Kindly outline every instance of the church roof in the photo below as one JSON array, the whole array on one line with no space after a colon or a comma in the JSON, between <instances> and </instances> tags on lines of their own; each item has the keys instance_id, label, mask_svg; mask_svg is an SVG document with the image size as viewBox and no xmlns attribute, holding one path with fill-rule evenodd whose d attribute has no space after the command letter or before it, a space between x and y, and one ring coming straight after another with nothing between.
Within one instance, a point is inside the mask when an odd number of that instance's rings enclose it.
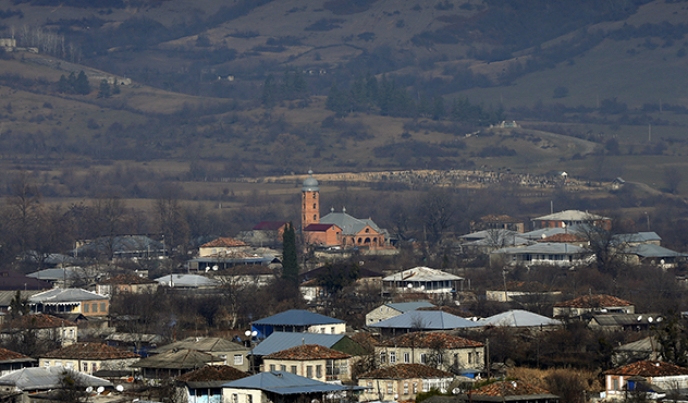
<instances>
[{"instance_id":1,"label":"church roof","mask_svg":"<svg viewBox=\"0 0 688 403\"><path fill-rule=\"evenodd\" d=\"M319 191L319 184L317 180L313 177L313 171L309 169L308 174L309 172L309 177L304 180L302 190L304 192L315 192Z\"/></svg>"},{"instance_id":2,"label":"church roof","mask_svg":"<svg viewBox=\"0 0 688 403\"><path fill-rule=\"evenodd\" d=\"M331 212L320 219L320 224L334 224L341 228L344 235L353 235L358 233L363 230L367 226L369 226L379 233L383 231L370 219L359 219L347 214L345 210L341 212Z\"/></svg>"}]
</instances>

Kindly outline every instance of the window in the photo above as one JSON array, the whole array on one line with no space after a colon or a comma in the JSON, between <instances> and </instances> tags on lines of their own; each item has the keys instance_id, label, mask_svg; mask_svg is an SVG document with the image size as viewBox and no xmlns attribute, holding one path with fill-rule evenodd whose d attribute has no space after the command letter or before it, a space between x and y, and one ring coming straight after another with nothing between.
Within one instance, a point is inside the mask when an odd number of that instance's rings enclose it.
<instances>
[{"instance_id":1,"label":"window","mask_svg":"<svg viewBox=\"0 0 688 403\"><path fill-rule=\"evenodd\" d=\"M611 389L615 390L619 390L619 380L618 378L614 378L613 381L613 388Z\"/></svg>"},{"instance_id":2,"label":"window","mask_svg":"<svg viewBox=\"0 0 688 403\"><path fill-rule=\"evenodd\" d=\"M335 327L331 327L330 332L331 334L335 334Z\"/></svg>"},{"instance_id":3,"label":"window","mask_svg":"<svg viewBox=\"0 0 688 403\"><path fill-rule=\"evenodd\" d=\"M290 371L291 373L296 375L297 373L297 366L293 365L290 367Z\"/></svg>"},{"instance_id":4,"label":"window","mask_svg":"<svg viewBox=\"0 0 688 403\"><path fill-rule=\"evenodd\" d=\"M270 364L269 367L271 372L276 370L276 368L274 364Z\"/></svg>"},{"instance_id":5,"label":"window","mask_svg":"<svg viewBox=\"0 0 688 403\"><path fill-rule=\"evenodd\" d=\"M313 216L313 220L317 220L317 215L314 214Z\"/></svg>"},{"instance_id":6,"label":"window","mask_svg":"<svg viewBox=\"0 0 688 403\"><path fill-rule=\"evenodd\" d=\"M93 303L92 305L92 309L93 313L97 313L98 311L98 305L97 303Z\"/></svg>"},{"instance_id":7,"label":"window","mask_svg":"<svg viewBox=\"0 0 688 403\"><path fill-rule=\"evenodd\" d=\"M247 397L246 402L249 403L253 403L253 396L249 394L248 396L247 394Z\"/></svg>"},{"instance_id":8,"label":"window","mask_svg":"<svg viewBox=\"0 0 688 403\"><path fill-rule=\"evenodd\" d=\"M426 354L425 353L421 353L420 356L420 360L421 364L427 364Z\"/></svg>"},{"instance_id":9,"label":"window","mask_svg":"<svg viewBox=\"0 0 688 403\"><path fill-rule=\"evenodd\" d=\"M306 377L309 378L313 378L313 367L309 365L306 369Z\"/></svg>"},{"instance_id":10,"label":"window","mask_svg":"<svg viewBox=\"0 0 688 403\"><path fill-rule=\"evenodd\" d=\"M84 304L83 307L83 312L85 313L89 313L89 304Z\"/></svg>"},{"instance_id":11,"label":"window","mask_svg":"<svg viewBox=\"0 0 688 403\"><path fill-rule=\"evenodd\" d=\"M106 310L106 304L104 303L100 303L100 312L104 313Z\"/></svg>"},{"instance_id":12,"label":"window","mask_svg":"<svg viewBox=\"0 0 688 403\"><path fill-rule=\"evenodd\" d=\"M367 381L367 388L372 390L373 386L373 382L371 381Z\"/></svg>"},{"instance_id":13,"label":"window","mask_svg":"<svg viewBox=\"0 0 688 403\"><path fill-rule=\"evenodd\" d=\"M380 364L385 364L386 362L386 352L380 352Z\"/></svg>"},{"instance_id":14,"label":"window","mask_svg":"<svg viewBox=\"0 0 688 403\"><path fill-rule=\"evenodd\" d=\"M238 394L234 393L233 395L232 393L232 403L238 403Z\"/></svg>"},{"instance_id":15,"label":"window","mask_svg":"<svg viewBox=\"0 0 688 403\"><path fill-rule=\"evenodd\" d=\"M317 193L313 193L313 199L316 199L317 197Z\"/></svg>"},{"instance_id":16,"label":"window","mask_svg":"<svg viewBox=\"0 0 688 403\"><path fill-rule=\"evenodd\" d=\"M390 352L389 356L389 360L390 364L395 364L396 362L396 353L394 352Z\"/></svg>"},{"instance_id":17,"label":"window","mask_svg":"<svg viewBox=\"0 0 688 403\"><path fill-rule=\"evenodd\" d=\"M71 362L67 362L66 364L66 368L71 369L73 368L73 363Z\"/></svg>"},{"instance_id":18,"label":"window","mask_svg":"<svg viewBox=\"0 0 688 403\"><path fill-rule=\"evenodd\" d=\"M320 333L325 333L325 328L323 327L321 328L320 329Z\"/></svg>"},{"instance_id":19,"label":"window","mask_svg":"<svg viewBox=\"0 0 688 403\"><path fill-rule=\"evenodd\" d=\"M403 385L403 393L404 395L408 395L409 393L409 384L408 382L404 382Z\"/></svg>"},{"instance_id":20,"label":"window","mask_svg":"<svg viewBox=\"0 0 688 403\"><path fill-rule=\"evenodd\" d=\"M414 382L413 385L413 393L416 394L418 393L418 386L417 382Z\"/></svg>"},{"instance_id":21,"label":"window","mask_svg":"<svg viewBox=\"0 0 688 403\"><path fill-rule=\"evenodd\" d=\"M473 353L469 352L468 355L468 363L471 364L473 363Z\"/></svg>"},{"instance_id":22,"label":"window","mask_svg":"<svg viewBox=\"0 0 688 403\"><path fill-rule=\"evenodd\" d=\"M386 384L387 390L387 394L393 394L393 383L389 382Z\"/></svg>"},{"instance_id":23,"label":"window","mask_svg":"<svg viewBox=\"0 0 688 403\"><path fill-rule=\"evenodd\" d=\"M235 354L237 355L234 355L234 365L243 365L243 355L239 354Z\"/></svg>"},{"instance_id":24,"label":"window","mask_svg":"<svg viewBox=\"0 0 688 403\"><path fill-rule=\"evenodd\" d=\"M314 210L315 208L316 210L317 206L314 202L313 207Z\"/></svg>"},{"instance_id":25,"label":"window","mask_svg":"<svg viewBox=\"0 0 688 403\"><path fill-rule=\"evenodd\" d=\"M322 365L316 365L316 377L317 379L322 378Z\"/></svg>"},{"instance_id":26,"label":"window","mask_svg":"<svg viewBox=\"0 0 688 403\"><path fill-rule=\"evenodd\" d=\"M88 372L88 363L83 363L83 372Z\"/></svg>"},{"instance_id":27,"label":"window","mask_svg":"<svg viewBox=\"0 0 688 403\"><path fill-rule=\"evenodd\" d=\"M286 365L280 365L280 371L286 372Z\"/></svg>"},{"instance_id":28,"label":"window","mask_svg":"<svg viewBox=\"0 0 688 403\"><path fill-rule=\"evenodd\" d=\"M92 372L96 372L97 370L97 365L96 363L92 363L91 367L92 371Z\"/></svg>"},{"instance_id":29,"label":"window","mask_svg":"<svg viewBox=\"0 0 688 403\"><path fill-rule=\"evenodd\" d=\"M407 352L406 351L403 355L403 359L404 363L410 363L410 354Z\"/></svg>"},{"instance_id":30,"label":"window","mask_svg":"<svg viewBox=\"0 0 688 403\"><path fill-rule=\"evenodd\" d=\"M480 363L480 352L476 352L475 355L475 361L476 363Z\"/></svg>"}]
</instances>

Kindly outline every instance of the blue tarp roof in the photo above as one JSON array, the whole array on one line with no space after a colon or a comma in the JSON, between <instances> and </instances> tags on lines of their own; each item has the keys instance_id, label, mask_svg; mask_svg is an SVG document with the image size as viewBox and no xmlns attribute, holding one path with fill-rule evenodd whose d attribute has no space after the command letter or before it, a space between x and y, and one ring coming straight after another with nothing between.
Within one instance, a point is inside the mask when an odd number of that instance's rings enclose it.
<instances>
[{"instance_id":1,"label":"blue tarp roof","mask_svg":"<svg viewBox=\"0 0 688 403\"><path fill-rule=\"evenodd\" d=\"M264 372L245 378L222 384L223 388L250 389L255 389L275 393L280 395L337 392L351 390L360 390L365 388L357 387L351 387L321 382L316 380L281 371L274 371L270 372Z\"/></svg>"},{"instance_id":2,"label":"blue tarp roof","mask_svg":"<svg viewBox=\"0 0 688 403\"><path fill-rule=\"evenodd\" d=\"M344 321L342 320L314 313L304 310L297 310L293 309L279 313L275 315L255 321L252 325L276 325L299 326L304 326L328 324L333 324L344 323Z\"/></svg>"},{"instance_id":3,"label":"blue tarp roof","mask_svg":"<svg viewBox=\"0 0 688 403\"><path fill-rule=\"evenodd\" d=\"M253 350L253 354L261 356L270 354L291 348L303 344L315 344L330 348L346 336L342 334L301 333L283 332L274 332L264 340L257 345Z\"/></svg>"},{"instance_id":4,"label":"blue tarp roof","mask_svg":"<svg viewBox=\"0 0 688 403\"><path fill-rule=\"evenodd\" d=\"M477 323L448 313L441 311L410 311L405 313L380 322L369 325L372 328L394 328L403 329L418 328L432 330L441 330L476 327Z\"/></svg>"}]
</instances>

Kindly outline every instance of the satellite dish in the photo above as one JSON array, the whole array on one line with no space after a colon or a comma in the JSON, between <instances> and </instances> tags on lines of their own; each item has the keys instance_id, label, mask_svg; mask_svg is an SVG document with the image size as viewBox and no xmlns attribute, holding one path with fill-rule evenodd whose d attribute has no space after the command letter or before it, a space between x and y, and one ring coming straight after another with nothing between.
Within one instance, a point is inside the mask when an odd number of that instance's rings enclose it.
<instances>
[{"instance_id":1,"label":"satellite dish","mask_svg":"<svg viewBox=\"0 0 688 403\"><path fill-rule=\"evenodd\" d=\"M93 387L89 386L85 389L87 393L91 393L93 391Z\"/></svg>"},{"instance_id":2,"label":"satellite dish","mask_svg":"<svg viewBox=\"0 0 688 403\"><path fill-rule=\"evenodd\" d=\"M652 317L648 317L647 321L650 323L654 322L653 321L653 318Z\"/></svg>"},{"instance_id":3,"label":"satellite dish","mask_svg":"<svg viewBox=\"0 0 688 403\"><path fill-rule=\"evenodd\" d=\"M662 317L658 317L656 320L658 322L660 322L664 319Z\"/></svg>"},{"instance_id":4,"label":"satellite dish","mask_svg":"<svg viewBox=\"0 0 688 403\"><path fill-rule=\"evenodd\" d=\"M637 321L641 321L642 319L642 315L641 315L637 317Z\"/></svg>"},{"instance_id":5,"label":"satellite dish","mask_svg":"<svg viewBox=\"0 0 688 403\"><path fill-rule=\"evenodd\" d=\"M121 385L117 385L115 388L118 392L122 392L124 389L125 388Z\"/></svg>"},{"instance_id":6,"label":"satellite dish","mask_svg":"<svg viewBox=\"0 0 688 403\"><path fill-rule=\"evenodd\" d=\"M443 388L439 391L441 391L441 393L446 394L447 392L447 390Z\"/></svg>"},{"instance_id":7,"label":"satellite dish","mask_svg":"<svg viewBox=\"0 0 688 403\"><path fill-rule=\"evenodd\" d=\"M313 399L312 398L311 403L320 403L318 399Z\"/></svg>"},{"instance_id":8,"label":"satellite dish","mask_svg":"<svg viewBox=\"0 0 688 403\"><path fill-rule=\"evenodd\" d=\"M252 332L250 330L246 330L244 334L248 337L251 336Z\"/></svg>"},{"instance_id":9,"label":"satellite dish","mask_svg":"<svg viewBox=\"0 0 688 403\"><path fill-rule=\"evenodd\" d=\"M206 266L205 269L205 271L206 273L210 271L210 266Z\"/></svg>"},{"instance_id":10,"label":"satellite dish","mask_svg":"<svg viewBox=\"0 0 688 403\"><path fill-rule=\"evenodd\" d=\"M408 289L413 288L413 285L409 283L407 286L407 288L410 288Z\"/></svg>"},{"instance_id":11,"label":"satellite dish","mask_svg":"<svg viewBox=\"0 0 688 403\"><path fill-rule=\"evenodd\" d=\"M212 268L213 271L217 271L219 268L219 266L218 265L214 265Z\"/></svg>"},{"instance_id":12,"label":"satellite dish","mask_svg":"<svg viewBox=\"0 0 688 403\"><path fill-rule=\"evenodd\" d=\"M455 388L452 390L452 394L457 395L460 393L460 389L459 388Z\"/></svg>"},{"instance_id":13,"label":"satellite dish","mask_svg":"<svg viewBox=\"0 0 688 403\"><path fill-rule=\"evenodd\" d=\"M101 393L106 389L103 386L99 386L96 391L97 391L99 395Z\"/></svg>"},{"instance_id":14,"label":"satellite dish","mask_svg":"<svg viewBox=\"0 0 688 403\"><path fill-rule=\"evenodd\" d=\"M256 337L258 333L258 332L254 330L254 331L251 332L251 336L254 337Z\"/></svg>"}]
</instances>

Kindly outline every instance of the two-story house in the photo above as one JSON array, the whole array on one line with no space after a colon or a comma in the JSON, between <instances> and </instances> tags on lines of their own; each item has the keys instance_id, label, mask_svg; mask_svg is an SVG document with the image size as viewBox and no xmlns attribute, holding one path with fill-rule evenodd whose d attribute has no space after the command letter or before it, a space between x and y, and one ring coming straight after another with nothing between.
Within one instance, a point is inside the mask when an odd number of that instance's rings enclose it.
<instances>
[{"instance_id":1,"label":"two-story house","mask_svg":"<svg viewBox=\"0 0 688 403\"><path fill-rule=\"evenodd\" d=\"M351 355L319 345L310 344L312 345L302 345L294 347L268 355L263 357L263 371L287 371L294 374L321 381L347 381L351 379Z\"/></svg>"}]
</instances>

